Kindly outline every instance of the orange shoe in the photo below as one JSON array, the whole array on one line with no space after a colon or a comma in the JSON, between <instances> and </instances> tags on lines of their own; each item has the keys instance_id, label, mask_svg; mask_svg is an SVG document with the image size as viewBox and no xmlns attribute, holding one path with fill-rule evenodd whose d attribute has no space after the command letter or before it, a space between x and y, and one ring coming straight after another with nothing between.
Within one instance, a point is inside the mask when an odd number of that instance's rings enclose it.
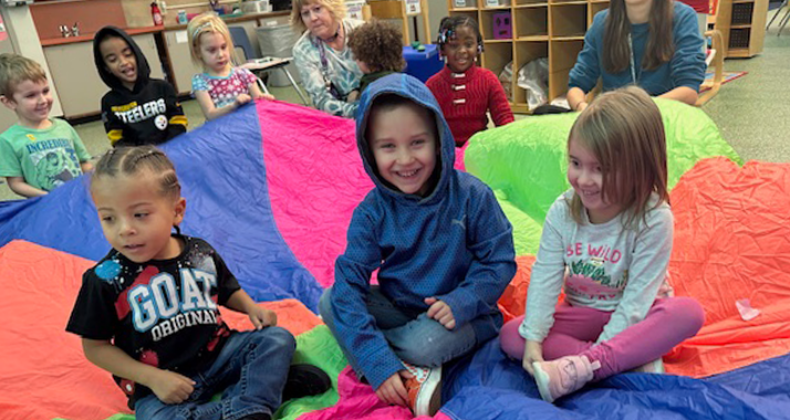
<instances>
[{"instance_id":1,"label":"orange shoe","mask_svg":"<svg viewBox=\"0 0 790 420\"><path fill-rule=\"evenodd\" d=\"M404 365L414 378L408 379L404 383L408 393L408 401L411 409L415 416L432 416L438 411L441 406L441 367L430 369L432 368L417 367L404 363Z\"/></svg>"}]
</instances>

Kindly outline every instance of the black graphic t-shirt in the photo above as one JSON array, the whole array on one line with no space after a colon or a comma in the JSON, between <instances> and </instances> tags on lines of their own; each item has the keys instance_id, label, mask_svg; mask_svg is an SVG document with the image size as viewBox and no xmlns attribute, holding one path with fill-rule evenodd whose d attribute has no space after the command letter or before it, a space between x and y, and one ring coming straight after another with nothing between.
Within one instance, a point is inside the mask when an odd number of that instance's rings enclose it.
<instances>
[{"instance_id":1,"label":"black graphic t-shirt","mask_svg":"<svg viewBox=\"0 0 790 420\"><path fill-rule=\"evenodd\" d=\"M178 257L168 260L151 261L141 264L132 262L114 249L95 266L84 273L82 286L66 329L84 338L99 340L112 340L115 345L136 360L149 365L179 373L189 377L208 367L215 359L231 332L220 316L218 305L224 305L232 294L241 289L238 282L214 249L203 240L178 235L185 245L184 250ZM113 377L130 399L129 404L132 408L135 401L152 392L147 388L125 379Z\"/></svg>"}]
</instances>

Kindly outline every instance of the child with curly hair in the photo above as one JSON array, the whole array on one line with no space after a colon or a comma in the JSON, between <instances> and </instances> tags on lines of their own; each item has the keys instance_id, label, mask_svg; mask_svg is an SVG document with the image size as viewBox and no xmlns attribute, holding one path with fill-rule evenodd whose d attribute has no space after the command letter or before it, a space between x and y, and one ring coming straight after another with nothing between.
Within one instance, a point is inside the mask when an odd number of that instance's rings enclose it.
<instances>
[{"instance_id":1,"label":"child with curly hair","mask_svg":"<svg viewBox=\"0 0 790 420\"><path fill-rule=\"evenodd\" d=\"M403 49L402 32L392 24L374 19L359 27L349 34L348 45L352 52L359 67L364 74L355 95L360 95L368 85L376 80L389 74L400 72L404 69L406 64L402 54Z\"/></svg>"}]
</instances>

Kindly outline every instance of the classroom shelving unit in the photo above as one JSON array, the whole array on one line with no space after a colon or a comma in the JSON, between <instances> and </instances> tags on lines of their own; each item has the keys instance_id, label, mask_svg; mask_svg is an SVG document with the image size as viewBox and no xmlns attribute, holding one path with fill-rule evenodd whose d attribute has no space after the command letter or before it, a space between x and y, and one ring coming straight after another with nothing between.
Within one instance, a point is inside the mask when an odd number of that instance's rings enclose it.
<instances>
[{"instance_id":1,"label":"classroom shelving unit","mask_svg":"<svg viewBox=\"0 0 790 420\"><path fill-rule=\"evenodd\" d=\"M578 53L582 50L584 35L596 13L608 7L610 0L447 0L449 13L453 15L465 15L473 18L479 23L485 49L481 59L481 65L499 75L508 63L512 62L513 79L511 109L516 113L528 113L526 91L516 85L517 72L526 64L536 58L547 57L549 64L549 80L548 101L567 93L569 72L575 63ZM495 18L500 17L502 12L509 12L511 28L509 37L503 37Z\"/></svg>"},{"instance_id":2,"label":"classroom shelving unit","mask_svg":"<svg viewBox=\"0 0 790 420\"><path fill-rule=\"evenodd\" d=\"M749 58L763 51L764 40L768 7L769 0L733 0L718 2L717 14L724 15L714 19L717 28L722 34L723 42L726 47L725 58Z\"/></svg>"}]
</instances>

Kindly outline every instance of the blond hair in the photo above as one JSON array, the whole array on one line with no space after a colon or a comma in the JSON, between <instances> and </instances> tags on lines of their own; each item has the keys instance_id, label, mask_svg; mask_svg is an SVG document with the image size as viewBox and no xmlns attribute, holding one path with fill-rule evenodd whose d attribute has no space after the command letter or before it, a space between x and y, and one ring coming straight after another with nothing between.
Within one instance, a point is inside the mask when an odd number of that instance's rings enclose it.
<instances>
[{"instance_id":1,"label":"blond hair","mask_svg":"<svg viewBox=\"0 0 790 420\"><path fill-rule=\"evenodd\" d=\"M585 109L574 123L568 141L568 148L572 140L594 154L601 166L603 179L601 192L603 200L621 205L623 210L629 213L623 224L629 228L634 221L644 217L652 194L658 195L656 206L668 201L666 140L663 119L656 104L645 91L637 87L631 86L603 94ZM578 224L582 221L583 204L575 191L571 200L571 215Z\"/></svg>"},{"instance_id":2,"label":"blond hair","mask_svg":"<svg viewBox=\"0 0 790 420\"><path fill-rule=\"evenodd\" d=\"M235 52L235 48L228 28L224 21L214 12L209 11L201 14L192 19L187 26L188 41L190 48L191 58L194 63L201 66L205 69L205 65L201 59L200 48L200 37L205 33L217 33L221 35L225 38L232 62L236 64L237 60Z\"/></svg>"},{"instance_id":3,"label":"blond hair","mask_svg":"<svg viewBox=\"0 0 790 420\"><path fill-rule=\"evenodd\" d=\"M311 4L318 4L324 6L329 12L335 22L339 23L346 15L346 7L343 0L292 0L292 4L291 23L293 27L297 28L300 33L306 31L307 27L302 20L301 13L303 6Z\"/></svg>"},{"instance_id":4,"label":"blond hair","mask_svg":"<svg viewBox=\"0 0 790 420\"><path fill-rule=\"evenodd\" d=\"M20 55L11 53L0 54L0 95L11 98L17 85L28 80L35 82L47 81L47 76L40 64L35 61Z\"/></svg>"}]
</instances>

